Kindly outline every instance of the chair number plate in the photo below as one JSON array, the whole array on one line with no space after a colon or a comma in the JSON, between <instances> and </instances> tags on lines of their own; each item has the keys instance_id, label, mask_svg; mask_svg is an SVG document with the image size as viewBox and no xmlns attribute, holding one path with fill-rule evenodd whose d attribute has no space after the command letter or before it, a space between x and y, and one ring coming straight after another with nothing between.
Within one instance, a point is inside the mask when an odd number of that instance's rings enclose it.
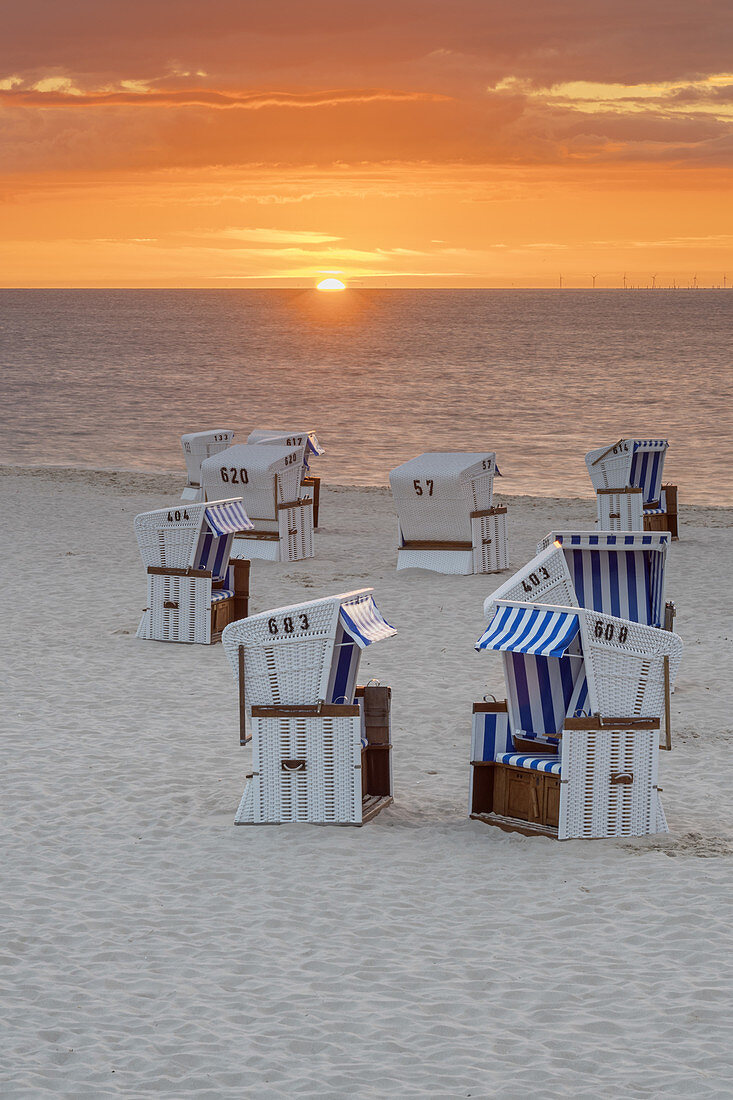
<instances>
[{"instance_id":1,"label":"chair number plate","mask_svg":"<svg viewBox=\"0 0 733 1100\"><path fill-rule=\"evenodd\" d=\"M543 580L550 580L550 575L548 571L544 566L539 571L539 577L537 572L530 573L527 578L523 579L522 584L524 592L532 592L533 587L539 587Z\"/></svg>"},{"instance_id":2,"label":"chair number plate","mask_svg":"<svg viewBox=\"0 0 733 1100\"><path fill-rule=\"evenodd\" d=\"M189 514L187 509L182 510L168 511L167 518L167 522L179 522L182 520L189 520Z\"/></svg>"},{"instance_id":3,"label":"chair number plate","mask_svg":"<svg viewBox=\"0 0 733 1100\"><path fill-rule=\"evenodd\" d=\"M612 623L605 623L601 620L596 620L594 626L595 637L600 639L602 638L607 641L612 641L616 633L616 626ZM618 628L617 641L622 644L626 642L628 634L628 628L624 625Z\"/></svg>"},{"instance_id":4,"label":"chair number plate","mask_svg":"<svg viewBox=\"0 0 733 1100\"><path fill-rule=\"evenodd\" d=\"M228 468L223 465L220 469L221 478L223 482L228 483L236 484L240 483L245 485L249 483L248 473L246 468Z\"/></svg>"},{"instance_id":5,"label":"chair number plate","mask_svg":"<svg viewBox=\"0 0 733 1100\"><path fill-rule=\"evenodd\" d=\"M278 635L281 631L286 634L291 634L309 629L309 620L306 613L299 613L294 617L298 620L296 625L293 616L285 616L281 621L272 616L268 621L268 629L271 635Z\"/></svg>"}]
</instances>

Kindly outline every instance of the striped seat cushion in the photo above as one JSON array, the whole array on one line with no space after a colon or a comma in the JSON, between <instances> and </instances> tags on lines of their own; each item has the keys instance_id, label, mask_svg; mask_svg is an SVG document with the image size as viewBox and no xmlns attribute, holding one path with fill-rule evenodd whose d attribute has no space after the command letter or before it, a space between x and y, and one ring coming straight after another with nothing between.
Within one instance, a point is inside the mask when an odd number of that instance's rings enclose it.
<instances>
[{"instance_id":1,"label":"striped seat cushion","mask_svg":"<svg viewBox=\"0 0 733 1100\"><path fill-rule=\"evenodd\" d=\"M652 507L645 505L644 508L644 515L662 515L666 514L665 508L661 507Z\"/></svg>"},{"instance_id":2,"label":"striped seat cushion","mask_svg":"<svg viewBox=\"0 0 733 1100\"><path fill-rule=\"evenodd\" d=\"M211 595L211 602L214 603L234 596L234 591L226 589L213 589Z\"/></svg>"},{"instance_id":3,"label":"striped seat cushion","mask_svg":"<svg viewBox=\"0 0 733 1100\"><path fill-rule=\"evenodd\" d=\"M557 775L561 775L561 766L559 756L555 755L528 755L508 753L501 753L496 755L496 762Z\"/></svg>"}]
</instances>

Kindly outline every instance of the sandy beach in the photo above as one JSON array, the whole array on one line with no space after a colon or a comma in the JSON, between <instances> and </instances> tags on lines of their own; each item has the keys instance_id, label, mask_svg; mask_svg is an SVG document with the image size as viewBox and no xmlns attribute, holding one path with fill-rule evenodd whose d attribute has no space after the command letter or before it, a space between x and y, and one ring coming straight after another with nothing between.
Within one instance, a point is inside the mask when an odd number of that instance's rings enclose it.
<instances>
[{"instance_id":1,"label":"sandy beach","mask_svg":"<svg viewBox=\"0 0 733 1100\"><path fill-rule=\"evenodd\" d=\"M4 1097L63 1096L321 1098L730 1097L733 1093L733 1044L731 1032L731 857L733 853L730 580L733 509L681 506L681 540L670 548L666 594L676 602L685 651L673 701L674 751L661 754L661 785L670 834L630 841L558 842L503 833L467 818L471 704L487 692L504 693L500 658L472 649L483 628L482 600L510 575L454 577L396 569L396 518L388 490L333 488L323 492L315 559L284 566L256 561L252 573L252 612L368 585L399 636L364 652L361 680L376 676L393 688L395 804L363 829L303 827L235 828L232 823L251 758L238 744L236 692L221 646L184 646L135 640L146 584L131 524L136 513L175 502L185 479L170 476L6 467L1 473L4 526L3 733L3 985L0 1091ZM512 566L524 564L549 529L592 527L595 501L507 496Z\"/></svg>"}]
</instances>

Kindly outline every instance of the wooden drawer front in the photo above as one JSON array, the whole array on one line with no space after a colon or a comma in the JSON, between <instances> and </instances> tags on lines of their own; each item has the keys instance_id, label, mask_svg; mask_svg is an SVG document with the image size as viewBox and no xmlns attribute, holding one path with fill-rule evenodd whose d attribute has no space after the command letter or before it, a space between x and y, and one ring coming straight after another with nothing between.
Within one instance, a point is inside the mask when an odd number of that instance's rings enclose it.
<instances>
[{"instance_id":1,"label":"wooden drawer front","mask_svg":"<svg viewBox=\"0 0 733 1100\"><path fill-rule=\"evenodd\" d=\"M214 603L211 610L212 618L212 635L219 634L230 621L233 621L234 601L231 597Z\"/></svg>"},{"instance_id":2,"label":"wooden drawer front","mask_svg":"<svg viewBox=\"0 0 733 1100\"><path fill-rule=\"evenodd\" d=\"M497 764L495 768L493 812L499 815L535 823L557 827L559 819L560 780L558 776L505 765Z\"/></svg>"}]
</instances>

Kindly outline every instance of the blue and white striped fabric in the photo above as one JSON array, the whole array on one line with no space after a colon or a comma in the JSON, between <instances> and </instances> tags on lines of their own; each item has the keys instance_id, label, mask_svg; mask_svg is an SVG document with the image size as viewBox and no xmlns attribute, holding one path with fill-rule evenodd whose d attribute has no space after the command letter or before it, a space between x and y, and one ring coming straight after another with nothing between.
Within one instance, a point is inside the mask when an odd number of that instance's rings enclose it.
<instances>
[{"instance_id":1,"label":"blue and white striped fabric","mask_svg":"<svg viewBox=\"0 0 733 1100\"><path fill-rule=\"evenodd\" d=\"M546 658L530 656L520 653L508 653L505 665L506 684L511 707L515 734L530 740L538 738L555 741L561 731L566 717L587 706L587 686L583 662L581 657Z\"/></svg>"},{"instance_id":2,"label":"blue and white striped fabric","mask_svg":"<svg viewBox=\"0 0 733 1100\"><path fill-rule=\"evenodd\" d=\"M212 604L234 596L234 591L227 589L214 589L211 593L211 600Z\"/></svg>"},{"instance_id":3,"label":"blue and white striped fabric","mask_svg":"<svg viewBox=\"0 0 733 1100\"><path fill-rule=\"evenodd\" d=\"M561 776L561 763L558 755L528 755L505 753L496 756L496 762L558 775Z\"/></svg>"},{"instance_id":4,"label":"blue and white striped fabric","mask_svg":"<svg viewBox=\"0 0 733 1100\"><path fill-rule=\"evenodd\" d=\"M241 501L232 501L225 503L207 505L205 512L207 522L213 534L219 536L227 534L234 534L241 530L254 530L254 525L248 516Z\"/></svg>"},{"instance_id":5,"label":"blue and white striped fabric","mask_svg":"<svg viewBox=\"0 0 733 1100\"><path fill-rule=\"evenodd\" d=\"M669 443L665 440L633 440L634 452L631 464L629 480L632 487L641 488L644 504L660 500L665 452Z\"/></svg>"},{"instance_id":6,"label":"blue and white striped fabric","mask_svg":"<svg viewBox=\"0 0 733 1100\"><path fill-rule=\"evenodd\" d=\"M664 574L667 539L649 535L572 534L560 540L580 606L647 625L662 627L664 615Z\"/></svg>"},{"instance_id":7,"label":"blue and white striped fabric","mask_svg":"<svg viewBox=\"0 0 733 1100\"><path fill-rule=\"evenodd\" d=\"M200 538L194 568L211 571L213 580L224 580L228 569L233 535L215 536L209 532L204 531Z\"/></svg>"},{"instance_id":8,"label":"blue and white striped fabric","mask_svg":"<svg viewBox=\"0 0 733 1100\"><path fill-rule=\"evenodd\" d=\"M347 634L342 624L337 636L336 647L336 662L332 674L331 688L328 700L331 703L344 704L353 704L360 653L351 636Z\"/></svg>"},{"instance_id":9,"label":"blue and white striped fabric","mask_svg":"<svg viewBox=\"0 0 733 1100\"><path fill-rule=\"evenodd\" d=\"M394 636L397 632L382 616L371 596L362 600L342 606L340 610L340 621L344 629L362 650L376 641L383 640Z\"/></svg>"},{"instance_id":10,"label":"blue and white striped fabric","mask_svg":"<svg viewBox=\"0 0 733 1100\"><path fill-rule=\"evenodd\" d=\"M530 605L499 607L488 628L475 645L476 650L494 649L499 651L547 657L561 657L579 632L579 621L577 613L569 611L554 611L538 609Z\"/></svg>"},{"instance_id":11,"label":"blue and white striped fabric","mask_svg":"<svg viewBox=\"0 0 733 1100\"><path fill-rule=\"evenodd\" d=\"M471 760L490 761L495 760L498 753L505 752L512 747L513 743L509 729L509 720L507 712L475 712L473 716L473 722L471 756Z\"/></svg>"}]
</instances>

